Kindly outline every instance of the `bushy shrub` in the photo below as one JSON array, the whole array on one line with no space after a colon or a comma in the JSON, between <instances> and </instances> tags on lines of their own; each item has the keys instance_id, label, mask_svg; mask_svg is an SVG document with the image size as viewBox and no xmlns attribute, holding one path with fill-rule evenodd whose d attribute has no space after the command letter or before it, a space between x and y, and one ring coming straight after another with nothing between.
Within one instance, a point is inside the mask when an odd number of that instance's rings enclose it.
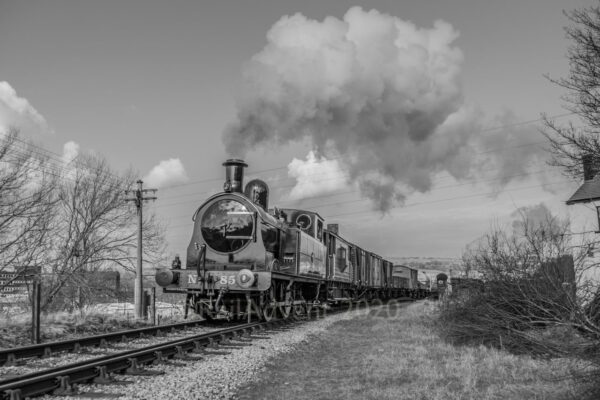
<instances>
[{"instance_id":1,"label":"bushy shrub","mask_svg":"<svg viewBox=\"0 0 600 400\"><path fill-rule=\"evenodd\" d=\"M553 217L544 206L533 209L519 210L520 218L513 223L511 232L495 229L469 248L463 256L465 263L480 274L482 284L475 286L456 285L440 302L440 331L447 340L458 345L483 345L504 349L514 353L549 358L558 357L573 361L577 368L574 373L582 383L582 389L593 398L600 392L600 333L597 302L598 296L598 285L583 279L582 270L584 255L571 253L575 247L568 242L568 223Z\"/></svg>"}]
</instances>

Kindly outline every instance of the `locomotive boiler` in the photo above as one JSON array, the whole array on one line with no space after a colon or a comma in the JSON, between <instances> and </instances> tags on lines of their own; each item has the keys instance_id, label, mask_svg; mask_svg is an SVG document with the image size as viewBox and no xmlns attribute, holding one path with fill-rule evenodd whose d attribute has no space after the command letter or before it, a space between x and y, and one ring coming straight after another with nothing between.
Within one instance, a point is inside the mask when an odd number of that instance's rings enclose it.
<instances>
[{"instance_id":1,"label":"locomotive boiler","mask_svg":"<svg viewBox=\"0 0 600 400\"><path fill-rule=\"evenodd\" d=\"M185 268L160 269L156 274L156 282L167 292L186 294L186 317L189 308L207 319L255 316L266 321L276 316L287 317L306 313L313 307L320 307L362 299L384 298L402 295L417 297L418 291L403 286L401 281L393 277L393 264L374 253L364 250L340 236L338 224L325 225L324 219L316 212L307 210L269 208L269 188L265 182L255 179L243 186L245 161L231 158L224 163L226 177L222 192L207 199L195 212L192 219L194 223L192 236L187 249Z\"/></svg>"}]
</instances>

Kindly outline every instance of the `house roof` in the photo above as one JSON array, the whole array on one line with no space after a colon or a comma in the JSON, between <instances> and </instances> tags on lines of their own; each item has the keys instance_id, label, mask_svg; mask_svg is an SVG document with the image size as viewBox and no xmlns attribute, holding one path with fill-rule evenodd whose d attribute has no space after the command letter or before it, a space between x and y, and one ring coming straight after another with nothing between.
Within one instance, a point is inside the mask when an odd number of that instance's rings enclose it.
<instances>
[{"instance_id":1,"label":"house roof","mask_svg":"<svg viewBox=\"0 0 600 400\"><path fill-rule=\"evenodd\" d=\"M581 203L585 203L600 200L600 174L591 179L584 182L566 202L567 205L571 205Z\"/></svg>"}]
</instances>

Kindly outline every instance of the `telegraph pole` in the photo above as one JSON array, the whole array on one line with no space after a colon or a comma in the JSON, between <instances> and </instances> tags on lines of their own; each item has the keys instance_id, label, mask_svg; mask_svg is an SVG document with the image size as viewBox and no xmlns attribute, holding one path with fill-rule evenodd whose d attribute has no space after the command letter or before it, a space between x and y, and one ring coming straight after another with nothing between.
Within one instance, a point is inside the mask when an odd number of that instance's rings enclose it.
<instances>
[{"instance_id":1,"label":"telegraph pole","mask_svg":"<svg viewBox=\"0 0 600 400\"><path fill-rule=\"evenodd\" d=\"M143 314L143 281L142 262L143 258L142 245L142 226L143 222L142 213L143 205L144 201L155 200L158 198L154 196L150 197L145 197L143 196L149 192L156 193L157 189L143 189L143 180L137 180L138 188L135 190L129 190L125 191L126 195L132 194L133 197L124 199L127 201L133 201L136 205L138 217L138 230L137 263L134 291L135 314L135 318L138 319L142 318Z\"/></svg>"}]
</instances>

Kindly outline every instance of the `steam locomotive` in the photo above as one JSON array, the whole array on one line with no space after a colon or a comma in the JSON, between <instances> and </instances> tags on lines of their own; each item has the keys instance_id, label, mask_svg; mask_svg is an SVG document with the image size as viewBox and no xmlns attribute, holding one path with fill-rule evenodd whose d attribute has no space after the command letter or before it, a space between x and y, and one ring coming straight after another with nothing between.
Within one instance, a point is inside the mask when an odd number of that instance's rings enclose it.
<instances>
[{"instance_id":1,"label":"steam locomotive","mask_svg":"<svg viewBox=\"0 0 600 400\"><path fill-rule=\"evenodd\" d=\"M255 316L263 320L307 313L314 307L326 307L352 301L403 297L420 298L427 295L426 290L419 288L416 271L402 266L396 266L374 253L364 249L342 237L337 224L325 224L324 220L316 211L282 208L269 208L269 189L266 183L258 179L250 180L243 189L244 168L248 166L243 160L231 159L224 163L226 175L223 191L207 199L193 214L194 228L187 252L185 268L159 269L155 277L156 281L167 293L181 293L186 295L185 316L189 308L207 319Z\"/></svg>"}]
</instances>

